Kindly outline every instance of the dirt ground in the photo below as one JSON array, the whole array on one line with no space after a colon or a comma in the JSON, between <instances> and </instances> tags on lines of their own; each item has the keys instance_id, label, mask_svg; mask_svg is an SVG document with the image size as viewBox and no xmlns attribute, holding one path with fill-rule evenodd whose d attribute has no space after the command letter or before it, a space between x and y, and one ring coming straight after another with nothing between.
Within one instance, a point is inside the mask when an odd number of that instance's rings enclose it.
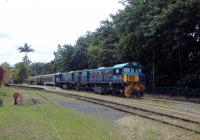
<instances>
[{"instance_id":1,"label":"dirt ground","mask_svg":"<svg viewBox=\"0 0 200 140\"><path fill-rule=\"evenodd\" d=\"M200 134L196 134L192 132L191 132L165 124L151 120L132 115L133 116L126 116L114 122L119 127L120 135L124 140L199 140L200 138Z\"/></svg>"}]
</instances>

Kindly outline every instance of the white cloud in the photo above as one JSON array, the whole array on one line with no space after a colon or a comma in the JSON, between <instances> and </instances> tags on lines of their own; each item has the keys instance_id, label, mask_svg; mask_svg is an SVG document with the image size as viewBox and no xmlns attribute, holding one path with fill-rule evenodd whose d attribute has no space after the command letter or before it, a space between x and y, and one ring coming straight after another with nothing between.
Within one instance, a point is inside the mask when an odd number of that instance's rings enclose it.
<instances>
[{"instance_id":1,"label":"white cloud","mask_svg":"<svg viewBox=\"0 0 200 140\"><path fill-rule=\"evenodd\" d=\"M12 64L16 63L22 60L23 54L19 54L17 50L17 46L22 46L26 42L32 45L32 48L36 50L36 52L29 55L31 60L34 62L47 62L53 59L53 51L56 51L58 44L74 44L78 37L82 36L88 31L94 31L100 25L100 21L104 20L109 17L109 14L118 12L116 11L122 8L122 5L118 3L118 0L0 0L0 63L6 61Z\"/></svg>"}]
</instances>

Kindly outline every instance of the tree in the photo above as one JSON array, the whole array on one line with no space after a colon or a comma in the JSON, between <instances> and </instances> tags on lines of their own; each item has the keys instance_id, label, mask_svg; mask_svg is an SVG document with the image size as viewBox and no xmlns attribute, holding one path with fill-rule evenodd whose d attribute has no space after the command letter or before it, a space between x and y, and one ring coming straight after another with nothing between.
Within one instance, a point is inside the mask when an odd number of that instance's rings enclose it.
<instances>
[{"instance_id":1,"label":"tree","mask_svg":"<svg viewBox=\"0 0 200 140\"><path fill-rule=\"evenodd\" d=\"M73 63L74 47L75 46L69 45L65 45L61 46L59 44L56 52L54 52L55 57L54 61L56 62L58 67L59 67L59 71L61 72L75 70L76 64Z\"/></svg>"},{"instance_id":2,"label":"tree","mask_svg":"<svg viewBox=\"0 0 200 140\"><path fill-rule=\"evenodd\" d=\"M14 83L24 83L27 79L28 81L30 69L29 68L24 62L20 62L16 64L15 65L15 66L12 71L13 75L13 79Z\"/></svg>"},{"instance_id":3,"label":"tree","mask_svg":"<svg viewBox=\"0 0 200 140\"><path fill-rule=\"evenodd\" d=\"M41 63L40 62L36 63L32 63L29 67L31 70L31 76L34 76L43 74L44 68L45 63Z\"/></svg>"},{"instance_id":4,"label":"tree","mask_svg":"<svg viewBox=\"0 0 200 140\"><path fill-rule=\"evenodd\" d=\"M151 87L154 79L155 81L155 86L176 86L199 87L200 79L199 75L200 73L200 7L200 0L141 0L121 0L124 6L124 10L119 10L117 14L110 16L110 20L105 20L101 22L101 26L93 32L89 32L78 39L75 45L59 45L57 50L55 53L55 58L52 62L47 64L46 66L49 70L54 69L53 71L61 72L81 69L94 68L105 66L111 66L115 64L133 61L138 62L143 65L143 71L146 75L145 82L147 87Z\"/></svg>"},{"instance_id":5,"label":"tree","mask_svg":"<svg viewBox=\"0 0 200 140\"><path fill-rule=\"evenodd\" d=\"M27 64L30 64L31 62L28 57L27 54L31 52L34 52L34 49L30 48L32 47L26 43L25 43L23 47L19 47L18 49L20 53L23 52L25 53L25 55L23 59L23 62Z\"/></svg>"},{"instance_id":6,"label":"tree","mask_svg":"<svg viewBox=\"0 0 200 140\"><path fill-rule=\"evenodd\" d=\"M4 85L9 83L11 79L11 68L9 64L5 62L6 63L2 63L0 66L0 86Z\"/></svg>"},{"instance_id":7,"label":"tree","mask_svg":"<svg viewBox=\"0 0 200 140\"><path fill-rule=\"evenodd\" d=\"M55 62L53 61L49 62L44 64L42 74L50 74L54 73L59 72L59 69L55 66Z\"/></svg>"},{"instance_id":8,"label":"tree","mask_svg":"<svg viewBox=\"0 0 200 140\"><path fill-rule=\"evenodd\" d=\"M2 66L0 66L0 88L3 84L5 72Z\"/></svg>"}]
</instances>

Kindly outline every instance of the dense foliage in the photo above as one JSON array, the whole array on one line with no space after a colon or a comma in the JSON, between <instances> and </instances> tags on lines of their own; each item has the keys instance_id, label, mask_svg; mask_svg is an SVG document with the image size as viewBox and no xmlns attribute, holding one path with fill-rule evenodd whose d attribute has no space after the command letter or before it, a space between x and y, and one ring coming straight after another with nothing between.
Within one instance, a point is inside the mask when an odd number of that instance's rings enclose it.
<instances>
[{"instance_id":1,"label":"dense foliage","mask_svg":"<svg viewBox=\"0 0 200 140\"><path fill-rule=\"evenodd\" d=\"M39 63L33 63L30 67L32 71L31 75L47 74L51 73L68 71L91 68L96 68L104 66L112 66L115 64L127 62L136 61L142 64L144 68L144 72L146 76L146 86L152 86L153 82L153 72L154 70L155 86L171 86L194 87L199 87L200 83L200 0L124 0L120 2L124 5L124 10L119 10L117 14L109 16L111 18L101 22L101 26L93 32L87 32L85 36L80 37L74 45L67 44L63 45L58 45L57 49L54 53L55 59L47 64Z\"/></svg>"},{"instance_id":2,"label":"dense foliage","mask_svg":"<svg viewBox=\"0 0 200 140\"><path fill-rule=\"evenodd\" d=\"M9 64L7 63L2 63L0 66L0 86L2 86L8 84L10 80L12 75L11 74L11 68Z\"/></svg>"},{"instance_id":3,"label":"dense foliage","mask_svg":"<svg viewBox=\"0 0 200 140\"><path fill-rule=\"evenodd\" d=\"M155 83L156 86L179 86L198 87L200 84L200 8L200 0L145 0L125 0L121 2L124 6L124 9L119 11L114 15L110 15L111 19L109 20L102 21L101 26L94 32L89 32L84 36L80 37L77 41L75 45L59 45L57 50L55 53L55 58L52 64L54 68L52 72L66 71L91 68L95 68L103 66L111 66L115 64L132 61L136 61L142 64L144 68L144 72L146 75L146 83L150 86L152 85L153 69L154 67Z\"/></svg>"},{"instance_id":4,"label":"dense foliage","mask_svg":"<svg viewBox=\"0 0 200 140\"><path fill-rule=\"evenodd\" d=\"M28 82L26 81L30 79L29 78L30 70L27 64L23 62L18 62L20 63L15 64L15 66L12 70L12 79L14 83L23 83Z\"/></svg>"}]
</instances>

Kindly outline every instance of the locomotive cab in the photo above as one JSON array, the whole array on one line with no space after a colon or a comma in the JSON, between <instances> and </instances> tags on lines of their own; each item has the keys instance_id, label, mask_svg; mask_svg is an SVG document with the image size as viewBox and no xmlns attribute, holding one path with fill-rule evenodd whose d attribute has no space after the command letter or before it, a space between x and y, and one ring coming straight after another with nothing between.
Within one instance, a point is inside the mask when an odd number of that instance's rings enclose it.
<instances>
[{"instance_id":1,"label":"locomotive cab","mask_svg":"<svg viewBox=\"0 0 200 140\"><path fill-rule=\"evenodd\" d=\"M131 62L129 63L119 64L114 66L114 73L112 74L117 74L118 72L121 76L121 79L124 85L123 92L123 94L127 97L135 96L139 97L143 96L144 86L144 80L142 72L142 66L135 62Z\"/></svg>"},{"instance_id":2,"label":"locomotive cab","mask_svg":"<svg viewBox=\"0 0 200 140\"><path fill-rule=\"evenodd\" d=\"M126 97L134 96L139 97L143 96L144 86L143 78L144 80L143 75L141 72L141 66L139 65L132 65L134 66L126 67L123 69L123 78L124 82L126 85L126 87L124 89L124 93Z\"/></svg>"},{"instance_id":3,"label":"locomotive cab","mask_svg":"<svg viewBox=\"0 0 200 140\"><path fill-rule=\"evenodd\" d=\"M133 67L127 67L123 68L123 76L124 82L143 82L143 75L141 70L141 66L135 66Z\"/></svg>"}]
</instances>

